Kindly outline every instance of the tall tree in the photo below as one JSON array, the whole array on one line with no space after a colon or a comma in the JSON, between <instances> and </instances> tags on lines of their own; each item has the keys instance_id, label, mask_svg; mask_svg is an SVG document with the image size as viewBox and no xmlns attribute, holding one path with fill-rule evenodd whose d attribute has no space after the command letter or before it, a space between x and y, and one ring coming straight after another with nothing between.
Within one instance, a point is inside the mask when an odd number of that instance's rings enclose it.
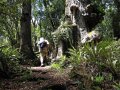
<instances>
[{"instance_id":1,"label":"tall tree","mask_svg":"<svg viewBox=\"0 0 120 90\"><path fill-rule=\"evenodd\" d=\"M72 22L72 27L73 31L72 29L73 36L72 34L73 41L73 45L75 48L79 47L80 44L79 44L84 37L87 33L88 32L92 30L103 18L103 13L101 13L98 9L96 5L92 4L90 0L66 0L65 15L66 16L70 18Z\"/></svg>"},{"instance_id":2,"label":"tall tree","mask_svg":"<svg viewBox=\"0 0 120 90\"><path fill-rule=\"evenodd\" d=\"M114 1L116 8L116 14L113 15L113 19L112 23L114 35L115 38L116 36L116 39L120 39L120 0L114 0Z\"/></svg>"},{"instance_id":3,"label":"tall tree","mask_svg":"<svg viewBox=\"0 0 120 90\"><path fill-rule=\"evenodd\" d=\"M31 35L31 0L25 0L24 2L23 0L22 9L21 24L21 36L20 49L21 53L28 59L34 59L35 57L35 55L32 48Z\"/></svg>"}]
</instances>

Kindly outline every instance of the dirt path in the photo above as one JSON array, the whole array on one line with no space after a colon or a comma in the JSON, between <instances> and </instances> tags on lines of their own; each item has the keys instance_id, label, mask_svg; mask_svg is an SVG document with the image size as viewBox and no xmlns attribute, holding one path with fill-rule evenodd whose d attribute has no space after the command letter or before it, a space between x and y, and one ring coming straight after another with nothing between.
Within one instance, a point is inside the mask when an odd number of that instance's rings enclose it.
<instances>
[{"instance_id":1,"label":"dirt path","mask_svg":"<svg viewBox=\"0 0 120 90\"><path fill-rule=\"evenodd\" d=\"M31 76L28 76L24 77L18 76L13 79L6 79L2 80L2 82L0 84L0 90L66 90L66 86L70 85L67 83L71 81L70 80L68 74L67 74L69 70L65 70L62 72L56 71L58 70L52 70L52 69L48 71L41 71L33 72L32 71ZM77 90L75 89L71 89L73 88L69 89L70 90ZM25 79L23 78L27 78L27 80Z\"/></svg>"}]
</instances>

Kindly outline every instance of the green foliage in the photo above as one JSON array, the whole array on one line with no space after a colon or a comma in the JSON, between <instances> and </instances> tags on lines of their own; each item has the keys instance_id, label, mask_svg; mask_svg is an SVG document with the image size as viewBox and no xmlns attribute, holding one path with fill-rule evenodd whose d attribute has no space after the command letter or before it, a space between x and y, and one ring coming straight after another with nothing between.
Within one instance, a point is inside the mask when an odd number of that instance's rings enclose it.
<instances>
[{"instance_id":1,"label":"green foliage","mask_svg":"<svg viewBox=\"0 0 120 90\"><path fill-rule=\"evenodd\" d=\"M16 60L20 58L20 54L17 49L15 49L10 46L6 48L1 49L3 50L2 51L6 57L7 57L11 60Z\"/></svg>"},{"instance_id":2,"label":"green foliage","mask_svg":"<svg viewBox=\"0 0 120 90\"><path fill-rule=\"evenodd\" d=\"M104 77L99 74L97 75L99 76L95 76L93 80L95 83L100 84L104 81Z\"/></svg>"},{"instance_id":3,"label":"green foliage","mask_svg":"<svg viewBox=\"0 0 120 90\"><path fill-rule=\"evenodd\" d=\"M66 56L62 56L59 60L59 61L54 63L50 66L53 66L51 67L59 71L62 71L63 69L64 62L66 61Z\"/></svg>"},{"instance_id":4,"label":"green foliage","mask_svg":"<svg viewBox=\"0 0 120 90\"><path fill-rule=\"evenodd\" d=\"M20 81L26 81L32 79L32 71L31 70L27 70L23 72L21 77Z\"/></svg>"},{"instance_id":5,"label":"green foliage","mask_svg":"<svg viewBox=\"0 0 120 90\"><path fill-rule=\"evenodd\" d=\"M115 89L116 90L120 90L120 82L118 83L115 82L113 86Z\"/></svg>"},{"instance_id":6,"label":"green foliage","mask_svg":"<svg viewBox=\"0 0 120 90\"><path fill-rule=\"evenodd\" d=\"M95 49L93 44L91 47L87 45L88 46L84 46L82 54L83 53L84 53L85 59L88 61L98 63L96 64L100 65L100 67L104 67L109 68L112 73L117 73L119 71L120 67L119 68L120 62L119 63L120 59L120 54L119 56L120 50L120 46L119 48L120 41L114 41L106 40L108 41L103 41L98 44L97 45Z\"/></svg>"},{"instance_id":7,"label":"green foliage","mask_svg":"<svg viewBox=\"0 0 120 90\"><path fill-rule=\"evenodd\" d=\"M78 50L74 49L70 50L70 54L71 54L70 58L71 64L74 67L71 73L72 76L74 76L73 78L77 77L77 80L80 76L81 78L79 79L80 81L82 77L84 79L83 82L85 83L88 78L91 78L92 81L90 82L92 83L91 85L93 85L97 88L101 87L98 85L102 85L102 84L107 82L111 82L113 83L116 78L118 79L120 71L120 53L119 55L120 51L120 41L116 41L109 39L111 40L106 40L102 41L96 45L96 48L92 42L91 46L88 44L85 45ZM117 88L119 88L119 85L116 85ZM90 84L89 82L89 86ZM97 87L98 86L100 87Z\"/></svg>"},{"instance_id":8,"label":"green foliage","mask_svg":"<svg viewBox=\"0 0 120 90\"><path fill-rule=\"evenodd\" d=\"M1 0L0 3L6 2L8 0Z\"/></svg>"},{"instance_id":9,"label":"green foliage","mask_svg":"<svg viewBox=\"0 0 120 90\"><path fill-rule=\"evenodd\" d=\"M34 19L35 19L36 22L37 20L37 27L41 28L40 29L40 36L46 37L49 38L48 35L51 35L49 34L53 31L59 26L60 18L62 18L62 16L64 13L65 5L65 1L63 0L39 0L39 1L37 0L37 1L33 3L33 11L32 9Z\"/></svg>"},{"instance_id":10,"label":"green foliage","mask_svg":"<svg viewBox=\"0 0 120 90\"><path fill-rule=\"evenodd\" d=\"M72 56L69 57L71 62L72 62L72 65L75 66L81 63L81 61L83 61L81 49L78 50L74 48L73 49L69 49L69 54Z\"/></svg>"},{"instance_id":11,"label":"green foliage","mask_svg":"<svg viewBox=\"0 0 120 90\"><path fill-rule=\"evenodd\" d=\"M66 23L65 21L61 21L61 25L56 29L57 30L52 33L53 43L54 41L55 45L59 45L57 44L61 41L60 40L70 41L69 42L71 45L71 47L73 42L72 35L72 26L67 24Z\"/></svg>"},{"instance_id":12,"label":"green foliage","mask_svg":"<svg viewBox=\"0 0 120 90\"><path fill-rule=\"evenodd\" d=\"M58 63L54 63L50 66L53 66L51 67L59 71L61 68L60 64Z\"/></svg>"},{"instance_id":13,"label":"green foliage","mask_svg":"<svg viewBox=\"0 0 120 90\"><path fill-rule=\"evenodd\" d=\"M8 39L10 43L10 44L14 46L16 44L16 40L18 40L18 35L17 35L19 32L19 24L18 26L19 22L19 19L21 18L19 18L21 14L20 11L20 3L19 3L15 1L7 0L9 1L3 0L1 0L5 2L1 2L0 5L1 16L0 19L0 36L4 36L3 37Z\"/></svg>"},{"instance_id":14,"label":"green foliage","mask_svg":"<svg viewBox=\"0 0 120 90\"><path fill-rule=\"evenodd\" d=\"M120 54L119 50L120 52L120 46L119 48L120 42L120 41L115 41L113 42L106 47L106 53L103 54L105 55L104 58L106 56L105 62L102 63L106 64L107 67L107 65L112 68L116 71L117 70L118 71L119 66L116 64L120 64L119 60L120 62L120 57L119 52Z\"/></svg>"},{"instance_id":15,"label":"green foliage","mask_svg":"<svg viewBox=\"0 0 120 90\"><path fill-rule=\"evenodd\" d=\"M65 40L71 38L71 36L72 32L70 27L63 27L62 25L59 27L58 28L54 33L53 31L53 35L56 35L58 39L64 39Z\"/></svg>"},{"instance_id":16,"label":"green foliage","mask_svg":"<svg viewBox=\"0 0 120 90\"><path fill-rule=\"evenodd\" d=\"M20 67L19 62L20 58L21 58L19 53L17 49L15 49L10 46L2 46L4 47L0 47L1 51L0 49L0 59L1 57L0 62L0 69L3 73L4 71L4 74L8 75L5 77L9 77L9 78L13 76L15 74L17 74L21 72L22 70Z\"/></svg>"},{"instance_id":17,"label":"green foliage","mask_svg":"<svg viewBox=\"0 0 120 90\"><path fill-rule=\"evenodd\" d=\"M113 18L116 13L116 8L114 3L113 0L109 0L111 1L107 0L103 1L97 0L92 0L92 1L98 5L96 6L100 6L99 7L103 13L104 12L105 12L104 19L102 22L97 25L98 29L102 32L102 36L105 38L114 38L113 35L114 34L113 31L114 33L113 28Z\"/></svg>"},{"instance_id":18,"label":"green foliage","mask_svg":"<svg viewBox=\"0 0 120 90\"><path fill-rule=\"evenodd\" d=\"M110 41L106 40L108 41L103 41L98 44L96 45L98 46L94 46L94 43L91 43L91 47L89 44L85 44L83 47L79 48L79 50L74 49L70 49L70 52L69 52L71 55L70 59L72 59L70 60L74 62L73 63L79 64L81 60L82 61L95 62L101 62L108 61L104 59L108 59L108 55L110 58L110 52L109 54L110 50L111 49L106 48L110 46L108 45L111 45L112 41Z\"/></svg>"}]
</instances>

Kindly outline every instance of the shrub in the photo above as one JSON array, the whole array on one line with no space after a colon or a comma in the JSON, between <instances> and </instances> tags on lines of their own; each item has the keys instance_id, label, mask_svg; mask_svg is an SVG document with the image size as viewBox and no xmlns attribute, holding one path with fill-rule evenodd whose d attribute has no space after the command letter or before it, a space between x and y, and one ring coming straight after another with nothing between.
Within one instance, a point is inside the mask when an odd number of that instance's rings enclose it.
<instances>
[{"instance_id":1,"label":"shrub","mask_svg":"<svg viewBox=\"0 0 120 90\"><path fill-rule=\"evenodd\" d=\"M84 82L83 87L88 88L89 85L89 90L93 84L95 87L99 87L99 83L100 85L104 85L104 83L108 83L110 84L112 83L120 77L119 75L120 71L120 41L108 40L106 40L102 41L95 46L94 45L92 42L91 46L88 44L87 44L82 47L79 48L79 50L74 49L70 49L70 51L69 53L71 54L70 59L71 63L73 66L73 68L70 75L73 76L70 78L75 78L81 82L82 80L83 84ZM89 82L88 87L86 81ZM91 81L90 79L91 77Z\"/></svg>"},{"instance_id":2,"label":"shrub","mask_svg":"<svg viewBox=\"0 0 120 90\"><path fill-rule=\"evenodd\" d=\"M21 69L19 63L20 55L18 51L16 50L18 49L15 49L9 46L10 47L2 47L0 51L0 71L2 71L6 76L4 77L9 78L15 74L19 73L20 71L21 73Z\"/></svg>"}]
</instances>

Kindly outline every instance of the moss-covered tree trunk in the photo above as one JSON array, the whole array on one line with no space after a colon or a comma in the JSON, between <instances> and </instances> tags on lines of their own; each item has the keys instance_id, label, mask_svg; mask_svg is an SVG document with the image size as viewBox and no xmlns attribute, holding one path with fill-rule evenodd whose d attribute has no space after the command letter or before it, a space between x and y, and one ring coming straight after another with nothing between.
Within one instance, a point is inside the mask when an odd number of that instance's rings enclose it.
<instances>
[{"instance_id":1,"label":"moss-covered tree trunk","mask_svg":"<svg viewBox=\"0 0 120 90\"><path fill-rule=\"evenodd\" d=\"M21 53L26 57L24 58L30 59L34 59L35 55L32 48L31 37L31 0L26 0L28 1L24 1L22 5L22 9L21 24L21 34L20 32L21 37L20 48Z\"/></svg>"},{"instance_id":2,"label":"moss-covered tree trunk","mask_svg":"<svg viewBox=\"0 0 120 90\"><path fill-rule=\"evenodd\" d=\"M86 36L87 30L87 26L86 28L84 17L82 15L82 11L84 8L81 2L82 1L76 0L66 0L65 15L65 16L69 16L71 18L72 24L72 33L73 43L73 47L77 49L79 47L82 37L84 37L85 34Z\"/></svg>"},{"instance_id":3,"label":"moss-covered tree trunk","mask_svg":"<svg viewBox=\"0 0 120 90\"><path fill-rule=\"evenodd\" d=\"M103 13L101 13L98 9L96 5L91 4L91 1L89 0L66 0L65 15L65 16L69 16L71 18L72 22L73 40L73 46L76 48L78 48L81 43L81 41L87 33L88 32L92 30L103 18Z\"/></svg>"},{"instance_id":4,"label":"moss-covered tree trunk","mask_svg":"<svg viewBox=\"0 0 120 90\"><path fill-rule=\"evenodd\" d=\"M58 37L60 33L63 35L60 36L60 37L62 45L60 49L62 52L61 56L63 54L65 54L66 55L69 50L69 48L74 47L76 49L77 49L81 46L81 42L87 34L90 31L100 22L103 16L103 15L97 8L97 6L91 4L90 0L66 0L65 5L66 3L65 8L65 17L64 21L53 34L56 34L56 37ZM67 32L70 32L69 35L70 33L69 37L67 37ZM66 40L62 39L64 38L64 35L63 34L65 34L66 36ZM65 32L65 33L61 33L64 32ZM59 49L58 52L59 54ZM72 31L72 35L71 33ZM70 40L72 41L69 41Z\"/></svg>"}]
</instances>

